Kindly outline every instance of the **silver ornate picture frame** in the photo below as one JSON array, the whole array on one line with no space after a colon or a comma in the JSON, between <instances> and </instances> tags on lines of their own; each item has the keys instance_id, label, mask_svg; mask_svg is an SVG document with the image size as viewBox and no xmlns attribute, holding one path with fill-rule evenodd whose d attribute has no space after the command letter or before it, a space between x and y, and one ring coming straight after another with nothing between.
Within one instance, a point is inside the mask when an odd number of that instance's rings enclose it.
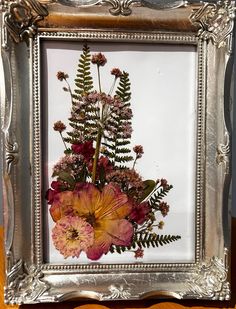
<instances>
[{"instance_id":1,"label":"silver ornate picture frame","mask_svg":"<svg viewBox=\"0 0 236 309\"><path fill-rule=\"evenodd\" d=\"M131 0L76 1L70 0L6 0L1 2L1 141L6 269L5 302L9 304L21 303L57 302L74 299L114 300L160 298L230 300L230 218L229 195L231 175L231 145L230 90L232 62L232 35L235 13L234 1L225 0L216 2ZM130 72L131 85L135 84L139 72L144 82L143 93L153 81L151 73L154 59L159 58L155 73L163 82L163 97L159 97L158 107L144 107L138 117L139 109L134 107L133 112L137 129L144 118L149 120L143 124L143 133L136 134L146 142L148 121L153 124L160 122L163 130L160 134L165 138L165 142L159 144L155 153L165 148L174 156L167 163L176 166L173 187L178 189L178 183L182 181L181 194L170 197L171 209L177 208L180 200L187 209L191 203L191 217L186 217L192 235L163 236L161 221L154 225L156 218L151 219L151 204L164 218L170 207L162 200L172 187L162 178L154 183L150 179L143 182L151 190L133 212L127 210L129 206L120 206L117 217L120 240L111 237L108 247L95 251L92 244L83 247L84 259L80 263L78 249L67 256L67 252L57 241L57 233L52 224L60 225L64 217L76 218L90 236L96 240L97 219L78 214L80 210L72 209L73 215L66 213L55 199L56 194L69 194L77 188L73 182L73 189L64 189L58 193L54 187L49 190L55 200L50 201L48 190L52 169L48 158L56 152L58 140L50 132L53 121L49 120L51 114L63 117L65 110L59 111L60 96L54 88L54 80L60 87L65 84L63 95L71 91L71 98L81 104L90 100L110 100L112 96L97 91L72 93L68 83L69 77L63 70L70 69L74 51L81 64L87 56L99 70L105 65L104 56L114 65L123 61ZM89 183L91 194L103 194L108 185L121 197L121 193L113 183L100 187L96 175L96 164L90 175L93 183L97 185L100 191L93 184ZM172 140L168 139L168 128L172 121L183 129ZM172 100L168 103L165 95L171 93L185 102L175 111ZM121 91L119 87L110 104L123 104ZM141 227L149 228L151 232L148 239L141 235L139 239L133 237L142 231ZM57 175L62 184L72 185L66 173ZM83 144L74 141L71 150L80 155ZM80 233L70 230L66 240L78 240ZM136 157L133 167L143 154L142 148L133 147ZM94 167L97 151L90 145L91 158ZM112 74L118 79L128 75L116 69ZM179 230L169 222L179 220L173 215L168 223L178 235ZM57 124L53 129L61 134L65 128ZM148 199L153 190L156 194L156 205L154 199ZM133 87L132 94L140 89L138 82ZM145 214L141 219L137 214L141 207ZM54 63L58 69L57 75L51 72ZM88 46L96 53L90 59ZM126 80L126 94L129 98L129 82ZM147 90L142 100L152 98ZM181 175L181 157L186 167ZM135 257L125 254L126 249L135 253ZM160 251L167 243L171 251ZM184 214L179 224L185 228ZM51 244L51 231L56 249ZM143 170L150 170L147 161ZM182 179L191 171L191 178ZM168 104L166 116L162 113ZM127 108L125 117L132 112ZM190 77L184 81L186 71ZM157 111L160 118L153 118ZM163 150L163 158L169 159ZM134 189L126 194L134 195ZM64 54L70 55L61 61ZM186 256L189 249L192 256ZM84 62L86 69L90 65ZM154 226L159 232L153 232ZM179 151L180 157L174 155Z\"/></svg>"}]
</instances>

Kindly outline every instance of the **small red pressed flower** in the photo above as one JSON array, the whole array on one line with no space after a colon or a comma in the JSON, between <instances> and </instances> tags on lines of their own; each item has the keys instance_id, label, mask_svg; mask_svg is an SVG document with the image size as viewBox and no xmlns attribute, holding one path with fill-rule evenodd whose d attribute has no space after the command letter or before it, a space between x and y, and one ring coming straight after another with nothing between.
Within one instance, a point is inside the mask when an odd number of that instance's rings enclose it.
<instances>
[{"instance_id":1,"label":"small red pressed flower","mask_svg":"<svg viewBox=\"0 0 236 309\"><path fill-rule=\"evenodd\" d=\"M60 132L58 133L62 133L66 128L65 124L63 122L59 121L58 121L54 123L54 127L53 128L54 130Z\"/></svg>"},{"instance_id":2,"label":"small red pressed flower","mask_svg":"<svg viewBox=\"0 0 236 309\"><path fill-rule=\"evenodd\" d=\"M67 79L69 77L68 74L64 73L66 72L59 71L57 74L57 76L58 80L62 81Z\"/></svg>"},{"instance_id":3,"label":"small red pressed flower","mask_svg":"<svg viewBox=\"0 0 236 309\"><path fill-rule=\"evenodd\" d=\"M101 156L98 161L97 168L96 177L98 178L101 176L99 175L104 175L104 177L108 174L112 172L114 167L110 160L106 157L105 156ZM91 173L93 169L93 160L91 160L88 165L88 169Z\"/></svg>"},{"instance_id":4,"label":"small red pressed flower","mask_svg":"<svg viewBox=\"0 0 236 309\"><path fill-rule=\"evenodd\" d=\"M46 195L46 199L48 200L48 204L52 204L57 193L61 192L62 191L62 187L63 187L62 183L58 181L52 181L51 186L51 188L47 190Z\"/></svg>"},{"instance_id":5,"label":"small red pressed flower","mask_svg":"<svg viewBox=\"0 0 236 309\"><path fill-rule=\"evenodd\" d=\"M111 172L113 169L113 165L110 160L106 157L105 156L101 156L99 159L98 164L98 169L102 169L103 168L105 173Z\"/></svg>"},{"instance_id":6,"label":"small red pressed flower","mask_svg":"<svg viewBox=\"0 0 236 309\"><path fill-rule=\"evenodd\" d=\"M138 258L143 258L144 252L141 248L138 248L135 252L134 250L135 255L133 256L137 259Z\"/></svg>"},{"instance_id":7,"label":"small red pressed flower","mask_svg":"<svg viewBox=\"0 0 236 309\"><path fill-rule=\"evenodd\" d=\"M117 78L121 77L122 75L122 73L120 69L118 68L113 68L111 71L111 75L113 75Z\"/></svg>"},{"instance_id":8,"label":"small red pressed flower","mask_svg":"<svg viewBox=\"0 0 236 309\"><path fill-rule=\"evenodd\" d=\"M94 155L95 151L95 149L93 147L93 142L91 141L85 141L87 142L77 144L73 144L72 147L71 147L74 153L83 155L85 160L87 161L91 160Z\"/></svg>"},{"instance_id":9,"label":"small red pressed flower","mask_svg":"<svg viewBox=\"0 0 236 309\"><path fill-rule=\"evenodd\" d=\"M139 204L134 202L133 201L133 205L132 210L129 216L130 219L140 225L144 223L145 222L150 211L150 207L148 202L143 202Z\"/></svg>"},{"instance_id":10,"label":"small red pressed flower","mask_svg":"<svg viewBox=\"0 0 236 309\"><path fill-rule=\"evenodd\" d=\"M91 63L92 62L93 64L97 64L99 66L104 66L106 64L107 60L105 56L101 53L99 53L92 55Z\"/></svg>"}]
</instances>

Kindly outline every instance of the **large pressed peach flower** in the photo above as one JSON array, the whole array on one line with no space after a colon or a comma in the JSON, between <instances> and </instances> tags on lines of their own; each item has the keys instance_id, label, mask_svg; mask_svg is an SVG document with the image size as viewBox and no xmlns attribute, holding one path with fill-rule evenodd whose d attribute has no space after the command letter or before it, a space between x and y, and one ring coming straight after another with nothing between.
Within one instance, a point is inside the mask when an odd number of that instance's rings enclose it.
<instances>
[{"instance_id":1,"label":"large pressed peach flower","mask_svg":"<svg viewBox=\"0 0 236 309\"><path fill-rule=\"evenodd\" d=\"M94 242L89 248L85 250L89 259L96 260L109 251L111 245L130 246L133 234L133 226L129 221L125 219L130 213L132 209L132 204L129 202L126 194L122 193L119 187L112 184L105 186L101 192L92 184L87 183L73 191L65 191L57 194L50 209L51 215L54 221L58 221L62 217L69 214L83 218L94 228Z\"/></svg>"}]
</instances>

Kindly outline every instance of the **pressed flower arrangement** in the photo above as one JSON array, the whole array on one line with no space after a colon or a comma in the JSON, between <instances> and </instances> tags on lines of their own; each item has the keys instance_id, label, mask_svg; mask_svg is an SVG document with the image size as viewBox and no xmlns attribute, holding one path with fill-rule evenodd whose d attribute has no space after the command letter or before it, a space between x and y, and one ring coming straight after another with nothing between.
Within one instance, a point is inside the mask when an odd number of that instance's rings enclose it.
<instances>
[{"instance_id":1,"label":"pressed flower arrangement","mask_svg":"<svg viewBox=\"0 0 236 309\"><path fill-rule=\"evenodd\" d=\"M129 251L133 252L135 258L143 258L144 248L157 247L180 239L179 235L159 235L158 231L163 229L164 223L159 217L165 217L169 211L169 205L163 200L172 188L165 179L155 180L143 180L136 169L137 160L141 159L144 153L142 145L133 146L133 155L129 147L132 133L132 125L131 120L133 116L130 102L131 98L129 74L115 67L111 71L113 81L109 93L103 93L100 71L107 62L106 58L101 52L91 56L89 47L85 44L80 58L73 92L70 86L67 73L61 72L56 73L58 80L65 83L64 90L69 93L72 105L69 121L71 128L65 135L66 127L60 120L54 124L54 130L59 132L65 147L64 156L54 165L52 177L56 179L51 183L51 187L47 192L46 197L50 206L50 213L55 225L52 230L52 238L55 248L65 257L79 257L83 251L90 260L98 260L105 254ZM98 87L95 91L91 69L91 64L97 67Z\"/></svg>"}]
</instances>

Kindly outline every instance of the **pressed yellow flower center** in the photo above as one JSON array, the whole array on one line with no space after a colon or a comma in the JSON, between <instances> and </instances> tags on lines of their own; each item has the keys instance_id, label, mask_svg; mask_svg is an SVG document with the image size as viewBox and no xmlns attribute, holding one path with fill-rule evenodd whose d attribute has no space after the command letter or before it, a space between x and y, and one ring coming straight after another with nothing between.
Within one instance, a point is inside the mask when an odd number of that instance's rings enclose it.
<instances>
[{"instance_id":1,"label":"pressed yellow flower center","mask_svg":"<svg viewBox=\"0 0 236 309\"><path fill-rule=\"evenodd\" d=\"M90 213L86 218L86 220L93 228L95 226L96 222L96 220L95 215Z\"/></svg>"},{"instance_id":2,"label":"pressed yellow flower center","mask_svg":"<svg viewBox=\"0 0 236 309\"><path fill-rule=\"evenodd\" d=\"M75 229L71 229L67 231L67 240L78 240L79 238L79 232Z\"/></svg>"}]
</instances>

